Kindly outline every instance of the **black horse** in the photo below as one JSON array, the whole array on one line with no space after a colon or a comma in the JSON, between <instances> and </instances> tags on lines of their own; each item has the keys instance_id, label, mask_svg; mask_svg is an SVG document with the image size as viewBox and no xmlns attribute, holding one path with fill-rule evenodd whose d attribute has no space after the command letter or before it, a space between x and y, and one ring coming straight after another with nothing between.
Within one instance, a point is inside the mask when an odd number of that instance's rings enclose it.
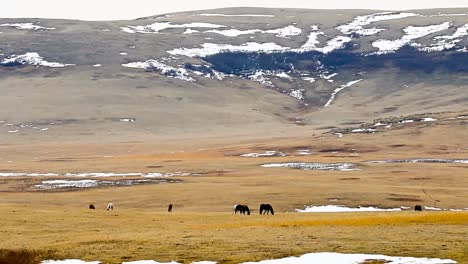
<instances>
[{"instance_id":1,"label":"black horse","mask_svg":"<svg viewBox=\"0 0 468 264\"><path fill-rule=\"evenodd\" d=\"M89 210L90 209L94 210L95 208L96 207L92 204L90 204L89 206Z\"/></svg>"},{"instance_id":2,"label":"black horse","mask_svg":"<svg viewBox=\"0 0 468 264\"><path fill-rule=\"evenodd\" d=\"M250 215L250 210L248 206L246 205L236 204L233 208L233 213L236 214L239 212L241 214L245 214Z\"/></svg>"},{"instance_id":3,"label":"black horse","mask_svg":"<svg viewBox=\"0 0 468 264\"><path fill-rule=\"evenodd\" d=\"M274 215L274 211L272 206L269 204L261 204L260 207L260 213L261 215L272 213L270 214Z\"/></svg>"}]
</instances>

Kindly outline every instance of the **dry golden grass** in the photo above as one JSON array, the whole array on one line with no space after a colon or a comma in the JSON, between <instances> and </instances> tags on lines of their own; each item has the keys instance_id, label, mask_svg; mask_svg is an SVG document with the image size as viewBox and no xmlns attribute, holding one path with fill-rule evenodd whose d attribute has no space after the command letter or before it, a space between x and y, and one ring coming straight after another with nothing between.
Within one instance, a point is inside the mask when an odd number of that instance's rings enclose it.
<instances>
[{"instance_id":1,"label":"dry golden grass","mask_svg":"<svg viewBox=\"0 0 468 264\"><path fill-rule=\"evenodd\" d=\"M215 260L221 263L232 263L269 258L276 258L313 252L328 252L367 253L410 256L452 258L462 263L468 261L466 238L468 230L468 212L412 212L313 214L281 213L274 216L241 216L228 213L175 213L171 214L137 210L119 210L108 212L102 209L94 211L77 208L41 207L1 205L0 210L0 220L2 224L2 235L1 248L13 250L18 249L46 252L50 250L59 258L79 258L89 260L101 260L105 263L119 263L125 260L153 259L161 261L178 260L186 263L197 260Z\"/></svg>"},{"instance_id":2,"label":"dry golden grass","mask_svg":"<svg viewBox=\"0 0 468 264\"><path fill-rule=\"evenodd\" d=\"M225 144L205 142L120 143L100 145L0 145L0 151L14 162L2 164L2 171L21 172L172 172L177 171L200 172L202 176L180 177L184 183L96 189L74 192L38 192L29 188L41 178L0 179L0 248L9 254L6 259L19 252L34 252L60 258L76 258L116 263L126 260L154 259L160 261L176 260L186 263L196 260L215 260L221 263L234 263L327 251L429 257L449 258L468 264L468 214L453 212L421 212L310 214L292 213L295 208L302 208L306 205L342 204L350 206L411 207L417 204L447 208L466 208L468 197L468 177L467 166L462 164L368 164L367 160L401 158L468 158L466 125L456 124L429 125L369 135L350 135L340 139L333 136L321 136L256 140ZM287 161L334 162L357 162L362 170L349 172L315 171L261 168L258 164ZM315 155L252 159L238 157L241 153L278 150L294 153L296 149L311 149ZM254 212L251 216L234 216L229 212L235 203L247 203ZM257 205L266 202L271 203L278 215L259 217ZM114 201L116 211L108 212L103 209L108 201ZM169 203L173 203L175 214L163 213ZM90 202L98 206L96 211L86 210ZM338 202L330 202L331 198L339 198Z\"/></svg>"}]
</instances>

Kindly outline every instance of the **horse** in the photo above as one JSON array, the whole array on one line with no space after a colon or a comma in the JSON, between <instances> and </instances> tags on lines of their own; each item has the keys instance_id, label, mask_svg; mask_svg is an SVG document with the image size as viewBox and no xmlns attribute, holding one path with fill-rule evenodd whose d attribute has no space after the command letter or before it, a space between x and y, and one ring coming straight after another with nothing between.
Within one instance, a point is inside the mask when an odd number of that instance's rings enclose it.
<instances>
[{"instance_id":1,"label":"horse","mask_svg":"<svg viewBox=\"0 0 468 264\"><path fill-rule=\"evenodd\" d=\"M111 210L115 209L114 208L113 203L108 203L107 208L108 211Z\"/></svg>"},{"instance_id":2,"label":"horse","mask_svg":"<svg viewBox=\"0 0 468 264\"><path fill-rule=\"evenodd\" d=\"M245 205L238 204L234 205L233 209L233 213L236 214L237 214L238 211L241 214L245 214L250 215L250 210L248 206L246 205Z\"/></svg>"},{"instance_id":3,"label":"horse","mask_svg":"<svg viewBox=\"0 0 468 264\"><path fill-rule=\"evenodd\" d=\"M414 210L417 211L423 211L423 207L420 205L415 205L415 206Z\"/></svg>"},{"instance_id":4,"label":"horse","mask_svg":"<svg viewBox=\"0 0 468 264\"><path fill-rule=\"evenodd\" d=\"M90 204L89 206L89 210L90 209L94 210L95 208L96 207L92 204Z\"/></svg>"},{"instance_id":5,"label":"horse","mask_svg":"<svg viewBox=\"0 0 468 264\"><path fill-rule=\"evenodd\" d=\"M263 213L263 215L271 213L273 215L274 215L274 211L272 206L269 204L261 204L260 207L260 215L262 215Z\"/></svg>"},{"instance_id":6,"label":"horse","mask_svg":"<svg viewBox=\"0 0 468 264\"><path fill-rule=\"evenodd\" d=\"M173 205L171 204L169 204L168 209L169 214L171 212L172 212Z\"/></svg>"}]
</instances>

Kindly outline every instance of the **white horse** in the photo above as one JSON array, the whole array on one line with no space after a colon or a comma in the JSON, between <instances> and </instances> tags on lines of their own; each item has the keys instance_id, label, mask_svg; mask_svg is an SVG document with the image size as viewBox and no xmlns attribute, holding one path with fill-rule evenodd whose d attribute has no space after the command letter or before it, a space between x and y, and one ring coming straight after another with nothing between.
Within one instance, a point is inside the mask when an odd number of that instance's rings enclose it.
<instances>
[{"instance_id":1,"label":"white horse","mask_svg":"<svg viewBox=\"0 0 468 264\"><path fill-rule=\"evenodd\" d=\"M113 203L108 203L107 208L107 210L113 210L114 208Z\"/></svg>"}]
</instances>

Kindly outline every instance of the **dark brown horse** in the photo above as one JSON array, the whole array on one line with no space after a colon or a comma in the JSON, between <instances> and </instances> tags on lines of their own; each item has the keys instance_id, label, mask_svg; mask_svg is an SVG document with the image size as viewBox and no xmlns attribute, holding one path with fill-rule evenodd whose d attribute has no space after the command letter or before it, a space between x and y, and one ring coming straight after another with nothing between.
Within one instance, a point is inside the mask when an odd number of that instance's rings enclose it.
<instances>
[{"instance_id":1,"label":"dark brown horse","mask_svg":"<svg viewBox=\"0 0 468 264\"><path fill-rule=\"evenodd\" d=\"M172 212L173 205L171 204L169 204L168 209L169 214L171 212Z\"/></svg>"},{"instance_id":2,"label":"dark brown horse","mask_svg":"<svg viewBox=\"0 0 468 264\"><path fill-rule=\"evenodd\" d=\"M89 206L89 210L90 209L94 210L95 208L96 207L92 204L90 204Z\"/></svg>"},{"instance_id":3,"label":"dark brown horse","mask_svg":"<svg viewBox=\"0 0 468 264\"><path fill-rule=\"evenodd\" d=\"M234 205L233 209L233 213L236 214L239 212L241 214L245 214L250 215L250 210L248 206L246 205L245 205L238 204Z\"/></svg>"},{"instance_id":4,"label":"dark brown horse","mask_svg":"<svg viewBox=\"0 0 468 264\"><path fill-rule=\"evenodd\" d=\"M260 215L270 214L270 212L273 216L274 215L274 211L272 206L269 204L261 204L260 207Z\"/></svg>"}]
</instances>

